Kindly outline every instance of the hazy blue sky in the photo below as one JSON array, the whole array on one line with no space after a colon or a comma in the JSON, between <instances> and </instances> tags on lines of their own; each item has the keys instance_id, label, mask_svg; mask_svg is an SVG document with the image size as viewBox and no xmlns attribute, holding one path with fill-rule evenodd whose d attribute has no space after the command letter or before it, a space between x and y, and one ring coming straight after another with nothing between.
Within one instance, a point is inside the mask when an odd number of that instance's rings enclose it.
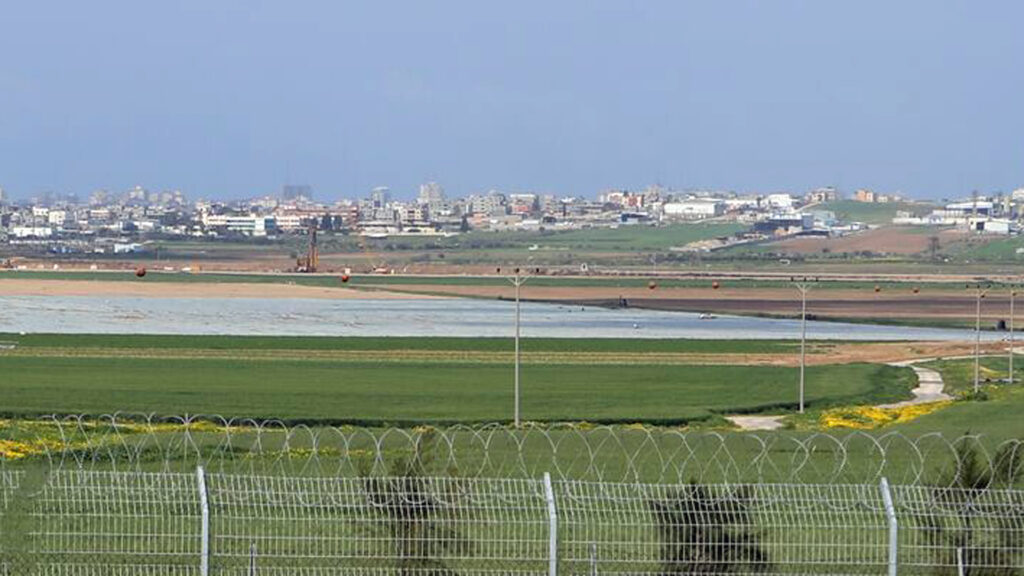
<instances>
[{"instance_id":1,"label":"hazy blue sky","mask_svg":"<svg viewBox=\"0 0 1024 576\"><path fill-rule=\"evenodd\" d=\"M639 188L656 182L675 187L716 187L743 191L798 190L831 183L848 190L863 186L921 196L947 196L1024 187L1024 2L864 1L680 1L349 2L102 1L5 2L0 20L0 186L23 198L44 190L85 194L96 188L180 188L191 196L235 197L273 192L287 179L310 183L323 198L360 195L381 184L407 197L421 181L438 180L453 195L492 188L592 195L607 187Z\"/></svg>"}]
</instances>

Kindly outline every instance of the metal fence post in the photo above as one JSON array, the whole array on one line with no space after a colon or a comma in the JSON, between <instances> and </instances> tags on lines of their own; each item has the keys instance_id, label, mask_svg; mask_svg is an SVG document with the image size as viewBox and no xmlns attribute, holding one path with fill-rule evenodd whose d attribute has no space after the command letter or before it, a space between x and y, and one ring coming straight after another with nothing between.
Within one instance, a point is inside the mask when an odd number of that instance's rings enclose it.
<instances>
[{"instance_id":1,"label":"metal fence post","mask_svg":"<svg viewBox=\"0 0 1024 576\"><path fill-rule=\"evenodd\" d=\"M206 485L205 472L202 466L198 466L196 471L198 492L200 501L201 523L201 529L200 536L201 540L200 555L200 576L209 576L210 538L210 519L208 497L207 489Z\"/></svg>"},{"instance_id":2,"label":"metal fence post","mask_svg":"<svg viewBox=\"0 0 1024 576\"><path fill-rule=\"evenodd\" d=\"M257 572L257 546L254 540L250 545L250 560L248 576L256 576Z\"/></svg>"},{"instance_id":3,"label":"metal fence post","mask_svg":"<svg viewBox=\"0 0 1024 576\"><path fill-rule=\"evenodd\" d=\"M888 557L888 572L889 576L896 576L898 569L898 526L893 501L889 484L886 477L882 477L880 484L880 488L888 522L889 534Z\"/></svg>"},{"instance_id":4,"label":"metal fence post","mask_svg":"<svg viewBox=\"0 0 1024 576\"><path fill-rule=\"evenodd\" d=\"M544 477L544 487L549 519L549 576L557 576L558 553L557 536L557 511L551 479L550 474L545 472Z\"/></svg>"}]
</instances>

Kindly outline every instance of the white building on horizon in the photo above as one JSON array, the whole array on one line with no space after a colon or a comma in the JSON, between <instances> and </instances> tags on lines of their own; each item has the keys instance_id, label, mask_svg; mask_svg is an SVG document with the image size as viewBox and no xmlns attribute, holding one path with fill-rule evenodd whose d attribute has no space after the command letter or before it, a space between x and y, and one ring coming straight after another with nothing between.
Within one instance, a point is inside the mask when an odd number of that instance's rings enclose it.
<instances>
[{"instance_id":1,"label":"white building on horizon","mask_svg":"<svg viewBox=\"0 0 1024 576\"><path fill-rule=\"evenodd\" d=\"M668 219L698 220L717 217L723 215L725 211L725 203L723 200L714 198L694 198L681 201L664 203L662 207L664 217Z\"/></svg>"}]
</instances>

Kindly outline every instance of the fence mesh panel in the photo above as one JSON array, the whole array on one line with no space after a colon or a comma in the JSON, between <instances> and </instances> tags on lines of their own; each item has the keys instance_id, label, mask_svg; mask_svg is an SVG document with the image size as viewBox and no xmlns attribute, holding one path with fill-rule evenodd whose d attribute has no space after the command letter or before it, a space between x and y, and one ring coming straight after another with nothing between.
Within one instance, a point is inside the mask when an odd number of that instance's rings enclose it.
<instances>
[{"instance_id":1,"label":"fence mesh panel","mask_svg":"<svg viewBox=\"0 0 1024 576\"><path fill-rule=\"evenodd\" d=\"M5 513L13 497L14 492L18 489L21 473L17 471L0 469L0 514Z\"/></svg>"},{"instance_id":2,"label":"fence mesh panel","mask_svg":"<svg viewBox=\"0 0 1024 576\"><path fill-rule=\"evenodd\" d=\"M882 574L887 563L887 526L878 486L750 485L643 485L566 482L555 485L561 517L561 556L565 572L575 574L613 573L690 574L764 573L779 574Z\"/></svg>"},{"instance_id":3,"label":"fence mesh panel","mask_svg":"<svg viewBox=\"0 0 1024 576\"><path fill-rule=\"evenodd\" d=\"M50 475L36 501L32 513L30 540L39 573L56 575L129 574L198 574L200 551L200 507L195 474L69 471L57 470Z\"/></svg>"},{"instance_id":4,"label":"fence mesh panel","mask_svg":"<svg viewBox=\"0 0 1024 576\"><path fill-rule=\"evenodd\" d=\"M964 575L1007 575L1024 573L1024 491L997 489L932 488L926 487L895 487L893 491L898 516L901 520L899 549L901 574L957 574L962 569Z\"/></svg>"},{"instance_id":5,"label":"fence mesh panel","mask_svg":"<svg viewBox=\"0 0 1024 576\"><path fill-rule=\"evenodd\" d=\"M487 574L548 574L552 523L545 480L399 476L339 477L205 473L208 508L210 574L295 576L358 575L435 576ZM558 574L611 574L888 574L892 529L881 484L645 484L553 480L550 485L554 507ZM17 471L0 471L0 572L3 576L42 575L200 575L203 519L198 473L57 470L30 477ZM988 486L975 489L894 485L890 491L896 528L898 574L1024 575L1024 491Z\"/></svg>"},{"instance_id":6,"label":"fence mesh panel","mask_svg":"<svg viewBox=\"0 0 1024 576\"><path fill-rule=\"evenodd\" d=\"M363 573L398 571L402 573L428 572L432 574L498 572L544 572L547 560L548 524L543 488L540 482L519 480L468 480L415 477L313 478L252 477L232 475L210 475L208 484L213 522L213 565L230 573L243 573L254 564L261 574L311 574L330 569L354 570Z\"/></svg>"},{"instance_id":7,"label":"fence mesh panel","mask_svg":"<svg viewBox=\"0 0 1024 576\"><path fill-rule=\"evenodd\" d=\"M13 570L12 555L16 547L10 543L14 538L17 528L14 523L13 516L9 511L11 505L14 501L16 492L19 488L21 473L16 471L6 470L0 467L0 576L8 576Z\"/></svg>"}]
</instances>

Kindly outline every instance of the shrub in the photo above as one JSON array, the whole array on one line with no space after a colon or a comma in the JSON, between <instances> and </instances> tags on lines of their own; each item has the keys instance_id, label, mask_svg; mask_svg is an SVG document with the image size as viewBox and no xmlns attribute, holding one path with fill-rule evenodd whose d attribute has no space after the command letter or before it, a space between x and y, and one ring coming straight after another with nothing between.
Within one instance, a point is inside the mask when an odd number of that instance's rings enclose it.
<instances>
[{"instance_id":1,"label":"shrub","mask_svg":"<svg viewBox=\"0 0 1024 576\"><path fill-rule=\"evenodd\" d=\"M994 491L1012 487L1020 480L1024 471L1023 461L1015 445L1007 444L997 452L992 463L982 458L975 444L957 444L954 464L942 475L931 490L932 505L928 508L943 511L922 514L918 517L927 545L932 551L937 574L960 574L958 565L962 563L964 576L1010 576L1022 573L1024 542L1024 531L1019 530L1024 521L1024 512L1018 507L993 509Z\"/></svg>"},{"instance_id":2,"label":"shrub","mask_svg":"<svg viewBox=\"0 0 1024 576\"><path fill-rule=\"evenodd\" d=\"M727 495L714 494L707 486L690 484L672 492L665 498L649 501L648 505L656 520L660 544L661 575L728 573L734 571L750 573L767 572L771 567L767 551L761 545L760 533L753 529L753 518L750 510L757 501L749 488L734 489Z\"/></svg>"},{"instance_id":3,"label":"shrub","mask_svg":"<svg viewBox=\"0 0 1024 576\"><path fill-rule=\"evenodd\" d=\"M465 556L471 552L472 542L457 530L453 521L459 503L455 495L462 494L464 490L452 489L443 502L431 490L431 482L426 476L433 455L434 434L428 431L421 434L412 453L406 456L396 456L387 466L387 476L370 476L365 466L359 471L370 505L384 517L380 527L392 542L396 558L398 575L407 576L452 576L457 573L447 565L446 557L452 555Z\"/></svg>"}]
</instances>

